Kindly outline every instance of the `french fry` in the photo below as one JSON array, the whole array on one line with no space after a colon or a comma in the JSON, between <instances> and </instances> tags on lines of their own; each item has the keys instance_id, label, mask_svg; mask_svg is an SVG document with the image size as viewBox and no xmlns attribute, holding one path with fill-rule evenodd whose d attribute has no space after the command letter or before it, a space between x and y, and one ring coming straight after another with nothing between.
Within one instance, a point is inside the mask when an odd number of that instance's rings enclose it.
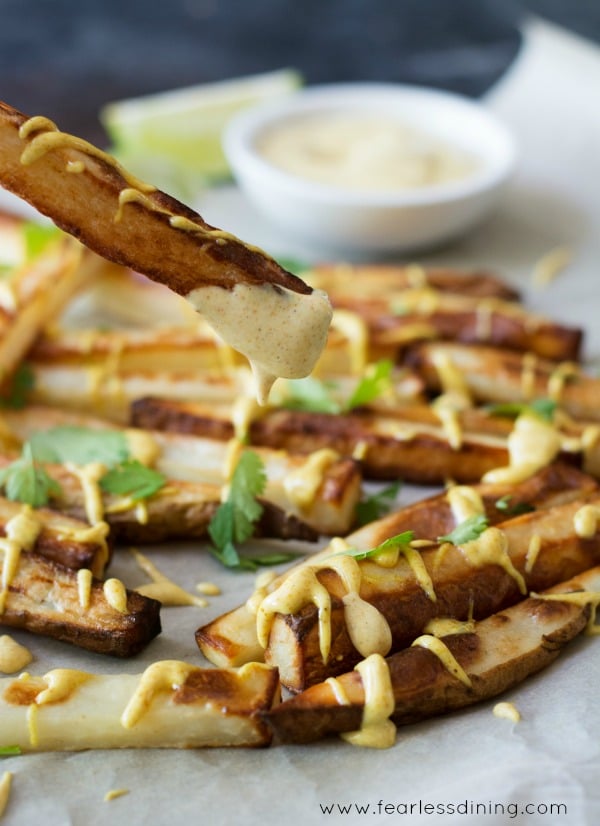
<instances>
[{"instance_id":1,"label":"french fry","mask_svg":"<svg viewBox=\"0 0 600 826\"><path fill-rule=\"evenodd\" d=\"M555 464L540 471L529 479L517 485L477 485L472 487L480 496L490 525L496 525L505 518L506 512L496 505L507 497L511 508L517 510L529 507L541 512L582 498L599 490L595 480L566 465ZM377 546L387 539L408 530L412 530L417 538L435 537L447 534L455 528L457 521L445 494L439 494L407 506L358 530L345 539L350 547L366 550ZM220 616L198 629L195 638L202 652L211 662L222 667L242 665L246 661L264 659L264 649L258 640L256 628L256 612L245 604ZM317 565L334 551L329 546L306 561L301 565ZM281 585L289 574L297 570L295 566L272 582L264 591L265 596Z\"/></svg>"},{"instance_id":2,"label":"french fry","mask_svg":"<svg viewBox=\"0 0 600 826\"><path fill-rule=\"evenodd\" d=\"M525 514L488 529L482 536L496 539L505 551L500 557L491 552L487 540L476 540L484 544L473 548L473 556L467 551L467 543L458 547L448 544L440 555L438 545L420 550L420 561L431 584L429 593L405 557L400 557L396 565L383 569L369 559L357 562L360 569L360 598L376 608L391 631L391 653L405 646L421 633L429 620L443 615L465 620L470 614L479 619L518 601L527 590L542 590L593 566L600 560L600 531L584 538L577 534L574 522L576 514L586 505L600 506L600 495L594 494L577 501L546 510ZM275 612L269 632L264 661L278 667L283 684L295 692L349 669L361 658L351 639L343 599L348 589L338 574L321 561L317 579L328 593L331 607L331 645L325 657L317 607L308 596L296 599L303 607L289 612ZM269 602L277 602L271 593Z\"/></svg>"},{"instance_id":3,"label":"french fry","mask_svg":"<svg viewBox=\"0 0 600 826\"><path fill-rule=\"evenodd\" d=\"M396 311L390 310L387 298L374 299L369 302L351 297L344 300L343 307L360 315L364 320L369 330L371 358L396 357L412 342L424 339L439 339L470 344L487 344L523 352L532 352L543 358L554 360L579 360L583 336L582 329L568 327L528 312L519 305L494 298L480 299L468 296L417 289L407 291L398 301Z\"/></svg>"},{"instance_id":4,"label":"french fry","mask_svg":"<svg viewBox=\"0 0 600 826\"><path fill-rule=\"evenodd\" d=\"M471 344L484 343L537 354L541 357L558 360L579 358L582 338L581 329L567 327L530 312L516 301L517 293L498 279L487 274L432 270L415 265L404 267L361 265L327 265L307 270L306 276L315 287L327 290L334 308L357 313L369 330L369 358L373 360L384 357L395 358L409 343L425 339L440 339Z\"/></svg>"},{"instance_id":5,"label":"french fry","mask_svg":"<svg viewBox=\"0 0 600 826\"><path fill-rule=\"evenodd\" d=\"M411 646L389 657L387 661L393 693L394 708L391 718L398 725L408 724L495 697L551 664L559 655L563 648L585 628L600 590L600 568L593 568L544 592L543 596L565 595L565 601L531 597L462 631L441 637L444 645L466 676L468 683L457 678L431 650L420 646ZM354 671L337 676L335 684L322 682L262 714L272 728L278 742L308 743L334 733L355 731L361 728L365 706L365 692L360 672ZM568 601L572 593L577 601Z\"/></svg>"},{"instance_id":6,"label":"french fry","mask_svg":"<svg viewBox=\"0 0 600 826\"><path fill-rule=\"evenodd\" d=\"M165 661L152 664L143 674L121 674L103 675L59 668L40 676L0 680L0 730L5 741L18 746L23 752L74 751L93 748L104 749L129 748L185 748L268 745L271 738L269 730L258 714L269 709L280 695L276 671L260 664L250 664L237 671L209 669L178 661Z\"/></svg>"},{"instance_id":7,"label":"french fry","mask_svg":"<svg viewBox=\"0 0 600 826\"><path fill-rule=\"evenodd\" d=\"M121 583L115 586L123 596L123 604L115 608L109 599L100 580L92 581L87 597L82 600L77 572L34 553L22 551L4 596L4 609L0 614L0 624L9 627L20 628L92 651L117 657L128 657L140 652L160 631L159 603L134 591L126 591ZM8 564L6 555L0 552L0 571Z\"/></svg>"},{"instance_id":8,"label":"french fry","mask_svg":"<svg viewBox=\"0 0 600 826\"><path fill-rule=\"evenodd\" d=\"M357 410L346 414L335 415L277 408L266 410L249 425L250 444L301 453L309 453L329 446L342 456L357 458L366 479L392 480L398 479L417 484L443 484L449 479L462 483L476 483L489 471L509 464L508 438L514 426L512 419L492 416L484 410L472 409L457 412L450 429L429 405L411 404L384 411ZM133 402L130 421L138 427L184 433L224 440L230 439L234 432L231 406L148 398ZM600 430L569 422L558 428L562 446L561 457L592 473L600 473Z\"/></svg>"},{"instance_id":9,"label":"french fry","mask_svg":"<svg viewBox=\"0 0 600 826\"><path fill-rule=\"evenodd\" d=\"M146 500L140 502L130 497L100 492L103 519L100 525L105 525L112 541L145 544L174 539L207 539L208 527L222 500L222 489L220 485L173 480L166 481L165 487ZM316 540L319 534L309 525L297 516L287 513L272 502L261 500L263 512L255 527L256 536L281 539L294 539L311 542ZM61 465L45 465L48 476L60 485L61 493L51 503L63 516L72 518L79 524L89 517L86 496L79 477L73 472ZM67 554L67 546L63 547L53 551L57 555ZM0 455L0 468L9 460ZM98 524L92 528L87 524L88 531L97 530Z\"/></svg>"},{"instance_id":10,"label":"french fry","mask_svg":"<svg viewBox=\"0 0 600 826\"><path fill-rule=\"evenodd\" d=\"M108 330L81 329L73 331L55 330L39 339L28 355L28 365L34 375L34 386L28 398L35 403L62 405L89 412L100 412L113 420L126 421L129 405L138 398L150 396L215 403L233 403L238 397L251 394L252 376L235 352L216 341L214 334L197 324L194 328L186 327L150 330ZM343 404L351 395L362 376L352 372L351 344L337 331L333 330L318 369L319 378L326 382L331 397ZM387 409L391 406L421 399L423 382L407 369L396 369L391 372L388 392L368 406L374 409ZM288 385L280 381L275 389L274 400L285 393Z\"/></svg>"},{"instance_id":11,"label":"french fry","mask_svg":"<svg viewBox=\"0 0 600 826\"><path fill-rule=\"evenodd\" d=\"M229 446L222 441L198 438L192 435L163 433L158 431L123 429L105 420L52 408L32 405L20 411L6 411L3 422L16 439L25 441L34 433L62 425L74 425L97 429L112 429L123 433L131 448L132 455L136 456L139 450L141 462L151 464L168 478L167 490L147 502L147 525L153 528L151 535L155 538L160 525L179 526L181 536L203 536L211 514L220 502L222 488L228 481L236 460L247 448L239 443L233 456ZM301 529L300 537L307 538L311 533L336 534L347 533L353 525L356 507L361 494L361 475L355 462L348 458L340 458L331 450L314 457L286 454L280 451L259 448L254 450L263 462L267 481L262 498L271 508L271 525L286 527L288 537L294 535L292 528ZM57 500L57 506L66 508L68 513L79 515L83 510L83 497L79 486L73 484L73 473L53 467L51 473L63 487L63 498ZM109 524L125 523L119 518L112 520L111 513L118 513L118 498L107 496L105 506ZM194 505L194 498L205 507L204 517ZM285 515L285 519L273 520L276 510ZM164 512L170 506L175 512L169 516ZM195 511L200 521L192 519ZM311 530L301 530L302 523ZM141 526L137 535L145 533ZM130 512L137 506L133 502Z\"/></svg>"},{"instance_id":12,"label":"french fry","mask_svg":"<svg viewBox=\"0 0 600 826\"><path fill-rule=\"evenodd\" d=\"M35 518L39 523L39 532L33 545L33 549L36 553L62 565L72 569L89 568L96 577L102 576L110 558L110 548L107 544L108 525L100 524L92 528L87 522L70 517L65 514L46 508L38 508L34 510ZM8 522L19 514L22 508L20 503L0 497L0 535L6 535L6 527Z\"/></svg>"},{"instance_id":13,"label":"french fry","mask_svg":"<svg viewBox=\"0 0 600 826\"><path fill-rule=\"evenodd\" d=\"M476 401L500 403L522 402L526 403L537 398L551 398L574 419L596 423L600 422L600 380L588 374L579 366L570 362L556 364L548 360L500 349L485 346L471 347L449 342L442 345L431 342L412 347L406 356L406 361L420 373L431 390L436 391L440 390L440 379L433 361L443 345L445 355L462 375L466 384Z\"/></svg>"},{"instance_id":14,"label":"french fry","mask_svg":"<svg viewBox=\"0 0 600 826\"><path fill-rule=\"evenodd\" d=\"M313 291L298 278L288 273L264 253L208 225L197 213L164 193L133 178L109 156L82 140L58 131L55 125L43 117L32 119L5 103L0 102L0 181L3 186L29 202L66 232L74 235L102 257L139 271L184 296L199 286L213 284L230 290L237 282L268 283L306 294ZM197 227L197 233L180 231L168 219L174 215L182 217ZM125 189L136 189L141 197L122 210L119 195ZM32 143L41 136L45 137L44 149L36 153L31 150ZM89 208L89 203L95 204L93 214ZM29 148L29 158L23 152Z\"/></svg>"},{"instance_id":15,"label":"french fry","mask_svg":"<svg viewBox=\"0 0 600 826\"><path fill-rule=\"evenodd\" d=\"M39 334L62 309L70 298L97 273L99 259L89 254L78 244L70 238L65 238L50 244L45 252L14 270L2 280L2 290L0 297L0 384L10 377Z\"/></svg>"},{"instance_id":16,"label":"french fry","mask_svg":"<svg viewBox=\"0 0 600 826\"><path fill-rule=\"evenodd\" d=\"M400 265L391 264L319 263L306 269L303 275L313 287L326 291L335 303L352 298L368 301L372 299L380 300L384 295L391 307L407 289L428 288L445 293L454 293L482 299L497 298L509 301L518 301L520 297L519 291L495 274L484 270L467 271L440 267L425 267L418 264Z\"/></svg>"}]
</instances>

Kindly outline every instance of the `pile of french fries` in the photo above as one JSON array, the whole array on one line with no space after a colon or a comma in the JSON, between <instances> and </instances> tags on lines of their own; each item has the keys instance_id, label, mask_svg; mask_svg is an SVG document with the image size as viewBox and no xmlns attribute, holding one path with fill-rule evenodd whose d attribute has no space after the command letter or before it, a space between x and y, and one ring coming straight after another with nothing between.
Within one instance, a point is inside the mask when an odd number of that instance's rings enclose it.
<instances>
[{"instance_id":1,"label":"pile of french fries","mask_svg":"<svg viewBox=\"0 0 600 826\"><path fill-rule=\"evenodd\" d=\"M101 490L92 465L38 461L49 481L49 500L42 506L22 505L5 481L0 502L0 625L55 638L99 654L129 658L160 633L160 603L110 579L110 560L127 544L210 537L211 523L225 498L237 461L250 451L260 458L266 479L254 536L321 542L320 550L273 578L263 578L246 603L198 628L195 642L214 668L172 661L157 663L141 675L113 675L87 674L59 669L44 675L0 679L0 745L28 750L243 745L313 741L335 732L364 745L391 745L396 726L497 696L554 660L564 645L590 625L600 592L600 381L581 367L582 332L530 313L512 288L491 273L426 270L420 267L322 265L301 274L312 286L327 290L335 310L328 344L310 380L279 382L267 407L253 403L249 369L240 356L221 342L180 297L121 266L107 262L58 231L33 255L24 250L24 220L0 217L0 354L4 401L0 416L0 470L13 466L36 435L64 427L122 434L133 459L165 476L166 484L143 500ZM365 525L360 523L361 506L389 482L437 485L441 492L403 508L389 496L390 512L372 511ZM544 430L544 452L520 462L515 445L519 422ZM37 526L26 542L16 525L33 514ZM384 675L384 702L379 712L372 674ZM476 516L480 530L461 539L455 531ZM28 384L16 403L14 393L23 374Z\"/></svg>"}]
</instances>

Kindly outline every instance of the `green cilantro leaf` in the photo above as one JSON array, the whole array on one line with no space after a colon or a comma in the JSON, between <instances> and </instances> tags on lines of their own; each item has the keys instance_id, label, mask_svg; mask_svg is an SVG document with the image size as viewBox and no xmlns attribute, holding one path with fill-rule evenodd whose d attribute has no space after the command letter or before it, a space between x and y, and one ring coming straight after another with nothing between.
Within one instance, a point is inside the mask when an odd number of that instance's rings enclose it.
<instances>
[{"instance_id":1,"label":"green cilantro leaf","mask_svg":"<svg viewBox=\"0 0 600 826\"><path fill-rule=\"evenodd\" d=\"M283 408L321 413L336 414L349 411L357 407L369 404L378 398L392 386L391 374L393 369L393 361L382 359L369 367L354 389L350 397L345 403L341 403L334 397L333 392L336 388L335 382L327 381L322 381L311 376L303 379L287 381L287 393L282 403Z\"/></svg>"},{"instance_id":2,"label":"green cilantro leaf","mask_svg":"<svg viewBox=\"0 0 600 826\"><path fill-rule=\"evenodd\" d=\"M23 447L22 456L0 471L0 487L4 488L6 497L12 501L16 501L36 507L40 507L46 505L51 497L60 494L61 490L59 484L48 475L44 468L37 465L34 459L34 455L30 443L26 442Z\"/></svg>"},{"instance_id":3,"label":"green cilantro leaf","mask_svg":"<svg viewBox=\"0 0 600 826\"><path fill-rule=\"evenodd\" d=\"M345 406L345 410L350 410L360 406L367 405L383 395L392 386L391 375L393 368L393 363L391 360L383 359L369 366L364 376L357 385Z\"/></svg>"},{"instance_id":4,"label":"green cilantro leaf","mask_svg":"<svg viewBox=\"0 0 600 826\"><path fill-rule=\"evenodd\" d=\"M355 512L356 516L357 524L361 526L380 518L389 512L402 485L401 481L396 481L387 487L376 493L363 499L357 504Z\"/></svg>"},{"instance_id":5,"label":"green cilantro leaf","mask_svg":"<svg viewBox=\"0 0 600 826\"><path fill-rule=\"evenodd\" d=\"M414 531L406 531L389 538L380 544L373 548L368 550L351 549L341 552L341 555L345 555L350 556L357 560L361 560L375 557L379 554L409 545L414 539Z\"/></svg>"},{"instance_id":6,"label":"green cilantro leaf","mask_svg":"<svg viewBox=\"0 0 600 826\"><path fill-rule=\"evenodd\" d=\"M126 460L130 454L125 433L117 430L89 428L71 425L61 425L46 431L35 432L29 440L37 460L42 462L57 463L72 462L79 465L84 465L91 462L100 462L111 468Z\"/></svg>"},{"instance_id":7,"label":"green cilantro leaf","mask_svg":"<svg viewBox=\"0 0 600 826\"><path fill-rule=\"evenodd\" d=\"M255 564L239 555L236 545L245 541L252 536L255 524L263 513L263 508L256 498L264 491L266 484L266 475L263 463L259 456L253 451L246 451L240 458L232 475L227 499L218 508L209 525L208 531L215 547L211 553L228 568L255 568Z\"/></svg>"},{"instance_id":8,"label":"green cilantro leaf","mask_svg":"<svg viewBox=\"0 0 600 826\"><path fill-rule=\"evenodd\" d=\"M507 517L515 516L534 511L535 507L529 503L525 502L518 502L513 505L509 504L513 497L512 494L507 494L499 499L494 503L497 510L502 511Z\"/></svg>"},{"instance_id":9,"label":"green cilantro leaf","mask_svg":"<svg viewBox=\"0 0 600 826\"><path fill-rule=\"evenodd\" d=\"M25 248L25 260L29 261L40 255L49 243L59 235L61 231L54 225L41 224L31 221L27 221L22 225L22 230Z\"/></svg>"},{"instance_id":10,"label":"green cilantro leaf","mask_svg":"<svg viewBox=\"0 0 600 826\"><path fill-rule=\"evenodd\" d=\"M332 395L331 391L335 388L335 384L331 382L325 382L310 376L302 379L289 380L286 385L287 393L281 405L287 409L310 412L335 414L340 413L342 408L340 404Z\"/></svg>"},{"instance_id":11,"label":"green cilantro leaf","mask_svg":"<svg viewBox=\"0 0 600 826\"><path fill-rule=\"evenodd\" d=\"M0 407L15 409L21 409L26 405L28 396L34 385L34 375L30 365L23 363L16 370L11 379L6 393L0 397Z\"/></svg>"},{"instance_id":12,"label":"green cilantro leaf","mask_svg":"<svg viewBox=\"0 0 600 826\"><path fill-rule=\"evenodd\" d=\"M166 482L166 477L161 473L144 465L136 459L128 459L110 470L100 479L99 484L102 490L108 493L123 495L128 495L137 500L151 497L163 487Z\"/></svg>"},{"instance_id":13,"label":"green cilantro leaf","mask_svg":"<svg viewBox=\"0 0 600 826\"><path fill-rule=\"evenodd\" d=\"M0 757L12 756L19 755L22 753L20 746L16 745L11 745L7 746L0 747Z\"/></svg>"},{"instance_id":14,"label":"green cilantro leaf","mask_svg":"<svg viewBox=\"0 0 600 826\"><path fill-rule=\"evenodd\" d=\"M513 418L525 413L533 413L548 422L552 423L557 405L557 401L546 398L539 398L527 403L513 402L515 403L502 403L490 405L485 408L491 415Z\"/></svg>"},{"instance_id":15,"label":"green cilantro leaf","mask_svg":"<svg viewBox=\"0 0 600 826\"><path fill-rule=\"evenodd\" d=\"M473 540L477 538L488 528L489 524L487 517L483 514L475 514L462 522L448 535L438 537L438 542L449 542L455 545L460 545Z\"/></svg>"},{"instance_id":16,"label":"green cilantro leaf","mask_svg":"<svg viewBox=\"0 0 600 826\"><path fill-rule=\"evenodd\" d=\"M262 554L243 557L243 561L248 564L254 569L260 566L271 566L280 564L294 560L304 555L303 553L289 552L273 552L269 554Z\"/></svg>"},{"instance_id":17,"label":"green cilantro leaf","mask_svg":"<svg viewBox=\"0 0 600 826\"><path fill-rule=\"evenodd\" d=\"M308 263L294 257L280 257L278 260L279 265L284 269L293 274L299 275L310 269L310 265Z\"/></svg>"}]
</instances>

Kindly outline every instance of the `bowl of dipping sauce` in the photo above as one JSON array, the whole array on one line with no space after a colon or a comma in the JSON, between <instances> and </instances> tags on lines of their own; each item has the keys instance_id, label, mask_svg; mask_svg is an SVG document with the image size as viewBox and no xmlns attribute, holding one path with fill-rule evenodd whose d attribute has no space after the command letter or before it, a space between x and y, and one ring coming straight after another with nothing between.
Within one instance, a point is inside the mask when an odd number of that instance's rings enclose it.
<instances>
[{"instance_id":1,"label":"bowl of dipping sauce","mask_svg":"<svg viewBox=\"0 0 600 826\"><path fill-rule=\"evenodd\" d=\"M496 204L515 166L516 148L510 132L482 104L445 91L386 83L354 83L308 87L279 101L246 110L232 119L224 134L223 147L237 183L252 203L276 226L286 234L323 251L372 254L418 250L435 246L464 234L486 218Z\"/></svg>"}]
</instances>

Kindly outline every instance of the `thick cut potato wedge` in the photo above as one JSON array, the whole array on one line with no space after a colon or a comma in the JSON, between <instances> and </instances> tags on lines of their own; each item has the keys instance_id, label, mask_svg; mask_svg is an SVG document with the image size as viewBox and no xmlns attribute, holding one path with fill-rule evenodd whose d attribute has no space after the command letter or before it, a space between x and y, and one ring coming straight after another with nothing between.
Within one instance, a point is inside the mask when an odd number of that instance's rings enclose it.
<instances>
[{"instance_id":1,"label":"thick cut potato wedge","mask_svg":"<svg viewBox=\"0 0 600 826\"><path fill-rule=\"evenodd\" d=\"M597 564L600 559L600 531L589 538L579 538L574 529L574 516L585 505L600 506L600 495L594 494L583 499L547 510L530 513L498 524L505 541L507 558L511 563L505 567L487 558L485 551L478 563L468 553L466 544L459 548L449 544L440 556L438 547L422 549L420 557L432 583L435 599L428 595L403 556L393 568L381 568L369 559L358 563L361 570L360 596L384 617L391 631L391 652L410 644L432 618L444 616L466 619L471 613L477 620L518 601L526 590L542 590ZM352 642L346 620L343 600L346 590L340 578L325 562L316 576L331 596L331 646L327 659L322 656L318 609L311 601L295 613L274 615L264 661L279 667L282 683L295 692L352 667L361 657ZM536 552L533 557L530 549L535 546Z\"/></svg>"},{"instance_id":2,"label":"thick cut potato wedge","mask_svg":"<svg viewBox=\"0 0 600 826\"><path fill-rule=\"evenodd\" d=\"M385 296L391 308L405 291L417 288L428 288L445 293L455 293L481 299L496 298L516 302L520 297L518 290L501 278L488 271L465 271L456 269L415 265L328 263L322 263L312 266L303 274L312 286L326 291L334 301L342 303L345 299L380 300Z\"/></svg>"},{"instance_id":3,"label":"thick cut potato wedge","mask_svg":"<svg viewBox=\"0 0 600 826\"><path fill-rule=\"evenodd\" d=\"M517 510L523 505L535 508L539 512L580 499L599 490L595 480L566 465L556 464L543 469L534 476L516 486L494 485L478 485L473 488L481 497L490 525L497 524L506 518L506 512L496 506L508 495L510 507ZM245 604L219 616L196 631L196 641L202 652L211 662L222 667L239 665L252 660L264 659L264 650L258 640L256 628L256 613ZM349 536L346 541L349 546L366 550L377 546L388 538L412 529L417 538L445 535L456 527L456 520L445 493L417 502L364 527ZM265 592L265 596L284 582L287 576L300 566L295 566L272 582ZM315 565L332 552L330 547L307 560L301 565Z\"/></svg>"},{"instance_id":4,"label":"thick cut potato wedge","mask_svg":"<svg viewBox=\"0 0 600 826\"><path fill-rule=\"evenodd\" d=\"M442 637L442 641L470 680L470 686L453 676L440 658L424 647L413 646L387 658L395 708L390 718L398 725L404 725L495 697L553 662L564 647L586 627L592 605L600 589L600 568L594 568L547 591L546 595L566 595L566 601L544 599L534 596L475 624L472 630ZM329 682L323 682L286 701L263 715L273 730L279 742L307 743L332 734L360 729L365 706L365 693L360 673L354 671L336 677L337 689ZM592 591L587 602L568 602L568 594ZM339 702L345 696L347 703Z\"/></svg>"},{"instance_id":5,"label":"thick cut potato wedge","mask_svg":"<svg viewBox=\"0 0 600 826\"><path fill-rule=\"evenodd\" d=\"M457 414L456 427L449 430L431 407L419 404L411 404L384 412L361 410L339 415L273 408L266 410L249 425L250 444L288 450L295 453L309 453L329 446L343 456L357 458L365 478L385 480L401 479L416 484L443 484L449 479L462 483L476 483L489 471L509 464L508 437L514 426L513 419L494 417L481 410L466 410ZM131 421L137 427L198 435L223 440L231 438L234 432L231 406L146 398L132 404ZM586 428L569 425L562 431L564 447L560 457L593 472L600 472L600 438L589 440L585 439ZM456 431L460 438L456 444Z\"/></svg>"},{"instance_id":6,"label":"thick cut potato wedge","mask_svg":"<svg viewBox=\"0 0 600 826\"><path fill-rule=\"evenodd\" d=\"M252 383L251 374L234 351L217 342L214 335L197 326L187 327L150 330L109 330L80 329L73 331L55 330L41 337L28 356L28 365L34 375L34 386L28 398L34 403L51 404L102 415L119 422L127 421L130 404L139 398L150 396L215 404L232 404L242 396L248 396ZM352 364L352 346L333 329L325 352L318 365L318 377L325 382L329 396L342 407L352 395L368 366ZM368 405L370 409L386 410L422 398L423 381L406 368L396 368L390 372L388 392ZM294 386L280 379L271 396L275 405Z\"/></svg>"},{"instance_id":7,"label":"thick cut potato wedge","mask_svg":"<svg viewBox=\"0 0 600 826\"><path fill-rule=\"evenodd\" d=\"M34 512L40 528L32 549L38 554L69 568L78 569L88 567L96 577L101 577L110 559L110 548L107 544L108 526L100 524L92 528L84 521L47 508L38 508ZM0 535L6 535L6 527L8 522L19 514L23 505L0 496Z\"/></svg>"},{"instance_id":8,"label":"thick cut potato wedge","mask_svg":"<svg viewBox=\"0 0 600 826\"><path fill-rule=\"evenodd\" d=\"M61 133L44 117L30 123L31 128L25 135L21 129L30 118L7 104L0 102L0 183L50 217L58 225L104 258L141 272L184 296L197 287L210 284L230 289L238 282L271 284L306 294L312 291L304 282L284 270L264 253L209 225L194 211L159 190L135 180L111 158L84 141ZM130 188L138 190L141 198L121 210L119 193ZM26 158L23 153L37 138L49 136L45 150ZM196 232L180 231L169 221L175 214L198 227Z\"/></svg>"},{"instance_id":9,"label":"thick cut potato wedge","mask_svg":"<svg viewBox=\"0 0 600 826\"><path fill-rule=\"evenodd\" d=\"M108 601L102 581L94 580L89 591L89 606L81 605L77 571L66 568L34 553L21 552L16 571L9 581L4 609L0 615L0 625L27 630L37 634L73 644L84 649L117 657L128 657L138 653L160 632L159 602L132 591L126 591L124 611L115 607ZM0 571L7 562L0 553Z\"/></svg>"},{"instance_id":10,"label":"thick cut potato wedge","mask_svg":"<svg viewBox=\"0 0 600 826\"><path fill-rule=\"evenodd\" d=\"M579 357L582 338L582 330L564 326L528 311L516 302L517 294L507 285L489 274L425 269L415 265L404 267L361 265L322 265L307 271L307 278L311 284L327 291L334 308L349 310L362 318L368 328L370 358L394 357L412 342L424 339L442 339L467 343L485 343L537 354L545 358L574 360Z\"/></svg>"},{"instance_id":11,"label":"thick cut potato wedge","mask_svg":"<svg viewBox=\"0 0 600 826\"><path fill-rule=\"evenodd\" d=\"M85 749L146 748L185 748L268 745L271 733L258 714L268 710L280 697L276 671L260 664L251 664L237 671L208 669L177 661L154 662L143 674L100 675L58 668L43 676L32 676L27 679L0 679L0 729L4 741L19 746L23 752L76 751ZM53 686L58 683L63 690L53 696ZM31 707L37 711L32 722Z\"/></svg>"},{"instance_id":12,"label":"thick cut potato wedge","mask_svg":"<svg viewBox=\"0 0 600 826\"><path fill-rule=\"evenodd\" d=\"M0 384L11 376L39 334L62 310L71 297L97 274L100 260L88 253L78 244L68 237L51 243L49 249L2 279L0 297Z\"/></svg>"},{"instance_id":13,"label":"thick cut potato wedge","mask_svg":"<svg viewBox=\"0 0 600 826\"><path fill-rule=\"evenodd\" d=\"M553 398L561 408L577 420L600 423L600 379L588 374L579 366L570 362L559 364L527 354L523 355L507 350L483 346L472 347L450 342L442 344L431 342L414 346L406 355L405 361L422 375L429 388L437 393L441 387L439 374L434 365L435 355L442 352L462 375L466 385L476 401L481 402L506 403L527 402L537 398Z\"/></svg>"},{"instance_id":14,"label":"thick cut potato wedge","mask_svg":"<svg viewBox=\"0 0 600 826\"><path fill-rule=\"evenodd\" d=\"M151 538L156 538L161 516L174 526L180 525L179 536L204 536L207 523L204 518L194 527L192 515L178 522L176 517L189 509L196 485L196 497L199 505L203 503L208 521L221 499L221 489L228 481L238 456L248 448L240 444L238 453L231 454L229 445L222 441L170 433L122 428L106 420L53 408L32 405L18 412L7 411L2 421L16 440L26 441L34 433L66 425L122 432L133 456L137 457L136 449L143 463L152 465L170 481L165 488L146 502L150 518L146 524L152 527ZM293 455L267 448L252 449L262 460L267 480L262 499L268 506L272 518L262 526L275 528L279 524L285 529L281 536L309 538L319 534L334 535L347 533L353 525L356 507L361 494L361 476L358 466L352 459L339 457L332 449L315 457ZM56 500L56 506L76 515L82 512L83 495L72 482L72 474L63 469L53 468L51 472L59 475L64 495ZM124 524L123 519L112 520L111 515L118 512L119 498L107 494L105 508L109 524ZM175 512L172 519L164 512L168 504ZM294 534L294 524L296 531L305 525L300 534ZM278 520L274 518L277 511L282 515ZM145 528L141 526L138 533L142 536ZM129 509L131 518L135 504ZM164 537L174 534L165 532Z\"/></svg>"}]
</instances>

